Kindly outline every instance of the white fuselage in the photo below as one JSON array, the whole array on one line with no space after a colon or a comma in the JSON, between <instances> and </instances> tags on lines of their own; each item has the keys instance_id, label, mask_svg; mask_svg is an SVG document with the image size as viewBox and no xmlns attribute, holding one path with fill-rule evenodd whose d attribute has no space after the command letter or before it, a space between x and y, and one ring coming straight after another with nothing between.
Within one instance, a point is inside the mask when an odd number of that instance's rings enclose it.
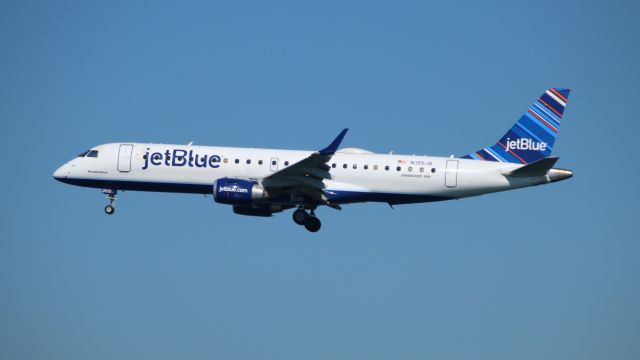
<instances>
[{"instance_id":1,"label":"white fuselage","mask_svg":"<svg viewBox=\"0 0 640 360\"><path fill-rule=\"evenodd\" d=\"M61 166L54 174L55 179L68 183L83 186L124 190L160 191L211 194L214 180L226 177L258 181L311 155L311 151L199 146L133 143L114 143L93 147L98 153L96 157L78 157ZM542 176L512 179L502 175L523 166L516 164L443 157L376 154L357 149L345 149L335 153L329 162L331 179L324 179L325 191L329 197L335 194L334 203L346 203L366 201L379 201L394 204L444 200L478 195L550 182L548 176Z\"/></svg>"}]
</instances>

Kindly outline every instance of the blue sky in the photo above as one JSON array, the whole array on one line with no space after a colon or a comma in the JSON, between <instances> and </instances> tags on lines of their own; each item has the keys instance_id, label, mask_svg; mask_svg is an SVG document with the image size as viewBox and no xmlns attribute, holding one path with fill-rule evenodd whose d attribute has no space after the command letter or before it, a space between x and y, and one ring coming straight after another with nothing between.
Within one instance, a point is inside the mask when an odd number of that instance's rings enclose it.
<instances>
[{"instance_id":1,"label":"blue sky","mask_svg":"<svg viewBox=\"0 0 640 360\"><path fill-rule=\"evenodd\" d=\"M640 358L640 293L637 225L639 167L630 155L636 152L640 8L635 2L411 2L121 2L0 2L0 125L4 166L0 251L0 359L176 359L349 359L353 358L634 359ZM558 184L445 203L399 206L393 210L384 204L351 205L341 212L322 208L323 229L314 235L293 224L288 213L265 219L235 216L230 209L201 196L127 192L119 195L117 214L108 218L102 210L106 203L99 190L71 187L54 181L50 175L58 166L94 144L128 141L313 149L325 146L343 127L351 127L343 145L405 154L460 155L495 142L545 89L552 86L573 88L554 154L561 157L558 166L575 170L575 178Z\"/></svg>"}]
</instances>

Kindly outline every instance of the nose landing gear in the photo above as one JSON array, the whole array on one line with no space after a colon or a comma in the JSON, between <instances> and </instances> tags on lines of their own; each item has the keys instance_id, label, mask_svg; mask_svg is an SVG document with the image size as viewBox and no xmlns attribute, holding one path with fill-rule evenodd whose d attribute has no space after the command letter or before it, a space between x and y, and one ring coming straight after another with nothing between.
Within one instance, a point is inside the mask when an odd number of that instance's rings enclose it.
<instances>
[{"instance_id":1,"label":"nose landing gear","mask_svg":"<svg viewBox=\"0 0 640 360\"><path fill-rule=\"evenodd\" d=\"M103 189L102 191L106 196L107 200L109 200L109 205L105 206L104 210L106 214L111 215L115 212L115 208L113 205L116 199L117 190L115 189Z\"/></svg>"},{"instance_id":2,"label":"nose landing gear","mask_svg":"<svg viewBox=\"0 0 640 360\"><path fill-rule=\"evenodd\" d=\"M294 211L292 217L294 222L299 225L303 225L308 231L313 232L317 232L321 227L321 222L316 216L313 209L310 210L310 213L307 213L303 208L299 208Z\"/></svg>"}]
</instances>

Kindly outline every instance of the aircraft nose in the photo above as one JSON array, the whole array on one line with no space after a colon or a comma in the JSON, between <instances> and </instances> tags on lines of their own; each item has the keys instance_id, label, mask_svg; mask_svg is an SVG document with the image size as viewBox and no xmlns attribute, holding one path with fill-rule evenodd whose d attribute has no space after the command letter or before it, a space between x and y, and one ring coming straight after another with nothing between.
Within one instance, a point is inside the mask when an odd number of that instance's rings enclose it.
<instances>
[{"instance_id":1,"label":"aircraft nose","mask_svg":"<svg viewBox=\"0 0 640 360\"><path fill-rule=\"evenodd\" d=\"M57 180L60 180L67 177L68 173L68 164L65 164L61 166L56 170L55 170L53 174L53 178Z\"/></svg>"}]
</instances>

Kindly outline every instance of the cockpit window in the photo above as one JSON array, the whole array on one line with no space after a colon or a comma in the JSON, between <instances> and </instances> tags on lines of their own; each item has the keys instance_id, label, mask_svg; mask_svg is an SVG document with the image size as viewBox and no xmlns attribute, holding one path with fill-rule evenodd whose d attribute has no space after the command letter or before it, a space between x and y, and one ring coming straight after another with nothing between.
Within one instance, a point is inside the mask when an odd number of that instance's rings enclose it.
<instances>
[{"instance_id":1,"label":"cockpit window","mask_svg":"<svg viewBox=\"0 0 640 360\"><path fill-rule=\"evenodd\" d=\"M90 151L91 150L86 150L88 151L85 151L78 155L78 157L85 157Z\"/></svg>"},{"instance_id":2,"label":"cockpit window","mask_svg":"<svg viewBox=\"0 0 640 360\"><path fill-rule=\"evenodd\" d=\"M90 150L88 154L85 156L89 157L96 158L98 157L98 151L96 150Z\"/></svg>"}]
</instances>

